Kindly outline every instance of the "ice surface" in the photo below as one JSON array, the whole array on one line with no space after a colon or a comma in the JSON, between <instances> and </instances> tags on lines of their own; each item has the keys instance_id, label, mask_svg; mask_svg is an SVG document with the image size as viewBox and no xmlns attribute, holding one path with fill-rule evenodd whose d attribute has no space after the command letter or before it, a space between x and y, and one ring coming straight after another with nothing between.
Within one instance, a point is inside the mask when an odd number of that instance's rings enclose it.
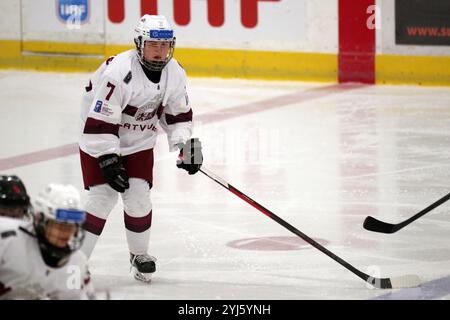
<instances>
[{"instance_id":1,"label":"ice surface","mask_svg":"<svg viewBox=\"0 0 450 320\"><path fill-rule=\"evenodd\" d=\"M444 204L397 233L390 235L371 233L361 227L368 214L387 222L397 223L413 215L450 191L450 89L404 86L365 86L191 78L189 82L190 100L194 108L195 134L201 138L204 149L204 166L287 221L363 272L382 277L399 277L405 274L418 274L423 282L420 288L393 290L372 289L350 272L202 174L190 176L175 167L176 154L169 154L165 135L158 138L152 195L153 209L150 254L157 257L157 270L150 285L136 282L130 275L121 203L113 210L90 261L94 284L101 291L109 291L113 299L448 299L450 295L450 214L450 203ZM32 196L48 182L70 183L83 190L76 144L78 132L80 97L89 77L87 73L49 73L0 71L0 172L20 175Z\"/></svg>"}]
</instances>

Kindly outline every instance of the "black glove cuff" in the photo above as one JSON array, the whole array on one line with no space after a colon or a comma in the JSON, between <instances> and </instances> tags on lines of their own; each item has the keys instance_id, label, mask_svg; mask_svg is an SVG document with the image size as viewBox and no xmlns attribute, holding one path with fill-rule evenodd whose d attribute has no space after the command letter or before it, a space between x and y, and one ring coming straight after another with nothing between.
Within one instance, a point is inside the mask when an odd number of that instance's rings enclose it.
<instances>
[{"instance_id":1,"label":"black glove cuff","mask_svg":"<svg viewBox=\"0 0 450 320\"><path fill-rule=\"evenodd\" d=\"M120 163L120 159L118 155L116 154L108 154L99 157L99 165L101 169L105 168L105 167Z\"/></svg>"}]
</instances>

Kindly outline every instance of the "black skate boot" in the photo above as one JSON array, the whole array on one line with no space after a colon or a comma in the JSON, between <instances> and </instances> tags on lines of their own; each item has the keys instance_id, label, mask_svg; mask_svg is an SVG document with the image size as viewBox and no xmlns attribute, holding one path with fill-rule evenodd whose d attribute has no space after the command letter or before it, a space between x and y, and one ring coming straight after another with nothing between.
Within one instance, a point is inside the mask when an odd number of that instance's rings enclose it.
<instances>
[{"instance_id":1,"label":"black skate boot","mask_svg":"<svg viewBox=\"0 0 450 320\"><path fill-rule=\"evenodd\" d=\"M136 280L142 281L147 283L151 281L151 276L156 270L156 266L155 264L156 258L153 257L147 254L137 255L130 253L131 272Z\"/></svg>"}]
</instances>

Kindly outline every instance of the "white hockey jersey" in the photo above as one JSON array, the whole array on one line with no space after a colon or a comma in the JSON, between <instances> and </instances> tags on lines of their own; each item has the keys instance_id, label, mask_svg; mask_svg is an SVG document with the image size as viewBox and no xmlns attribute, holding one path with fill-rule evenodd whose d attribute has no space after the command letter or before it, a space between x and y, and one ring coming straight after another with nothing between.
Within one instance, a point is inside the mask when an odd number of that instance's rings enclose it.
<instances>
[{"instance_id":1,"label":"white hockey jersey","mask_svg":"<svg viewBox=\"0 0 450 320\"><path fill-rule=\"evenodd\" d=\"M86 256L79 250L71 255L67 264L60 268L53 268L46 265L41 255L37 240L31 233L32 223L16 219L0 217L0 299L89 299L94 298L94 290L88 270Z\"/></svg>"},{"instance_id":2,"label":"white hockey jersey","mask_svg":"<svg viewBox=\"0 0 450 320\"><path fill-rule=\"evenodd\" d=\"M147 78L137 58L135 50L130 50L112 57L105 61L93 75L86 89L82 104L82 131L80 141L81 150L96 158L102 155L113 153L127 155L148 149L153 148L156 142L157 130L156 125L159 121L160 126L167 132L170 152L176 150L175 144L187 142L192 133L192 113L186 89L186 75L184 70L173 57L162 71L160 82L155 84Z\"/></svg>"}]
</instances>

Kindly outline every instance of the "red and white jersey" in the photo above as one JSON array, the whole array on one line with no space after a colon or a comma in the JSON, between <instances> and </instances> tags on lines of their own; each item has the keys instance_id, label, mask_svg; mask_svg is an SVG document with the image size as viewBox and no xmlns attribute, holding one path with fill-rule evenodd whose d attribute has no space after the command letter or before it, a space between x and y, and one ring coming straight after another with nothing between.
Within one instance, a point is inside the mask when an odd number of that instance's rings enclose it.
<instances>
[{"instance_id":1,"label":"red and white jersey","mask_svg":"<svg viewBox=\"0 0 450 320\"><path fill-rule=\"evenodd\" d=\"M156 126L158 122L168 135L169 148L172 152L176 150L175 144L187 142L192 133L192 113L186 89L186 75L184 70L175 59L171 59L162 71L160 83L153 83L146 76L138 60L135 50L129 50L106 60L93 75L87 87L83 99L81 116L82 120L82 132L80 142L80 149L96 158L102 155L113 153L127 155L155 147L157 132Z\"/></svg>"},{"instance_id":2,"label":"red and white jersey","mask_svg":"<svg viewBox=\"0 0 450 320\"><path fill-rule=\"evenodd\" d=\"M16 219L0 217L0 299L94 299L94 291L87 266L87 257L80 251L75 251L70 257L68 262L60 268L53 268L46 265L41 255L37 240L31 233L33 223Z\"/></svg>"}]
</instances>

